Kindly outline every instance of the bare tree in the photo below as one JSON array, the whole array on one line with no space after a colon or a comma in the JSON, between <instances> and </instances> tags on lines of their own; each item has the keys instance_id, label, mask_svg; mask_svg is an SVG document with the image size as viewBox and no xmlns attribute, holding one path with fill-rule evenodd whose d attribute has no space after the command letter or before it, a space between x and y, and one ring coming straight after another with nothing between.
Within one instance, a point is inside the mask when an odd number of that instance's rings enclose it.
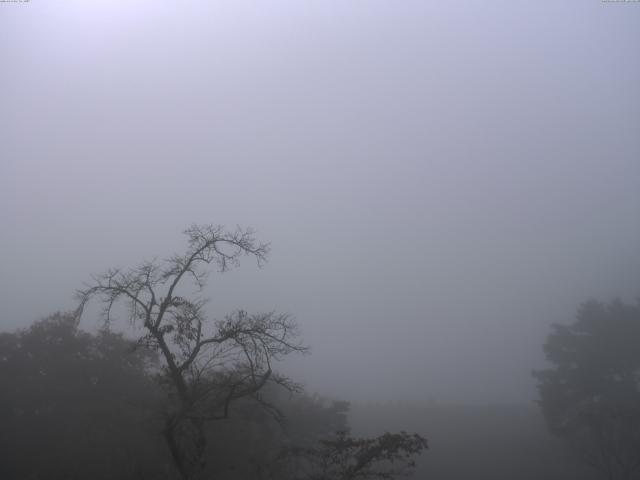
<instances>
[{"instance_id":1,"label":"bare tree","mask_svg":"<svg viewBox=\"0 0 640 480\"><path fill-rule=\"evenodd\" d=\"M79 303L77 314L78 322L88 301L95 298L102 302L105 326L110 324L112 308L121 301L126 305L130 322L141 325L145 333L138 341L139 345L158 350L163 360L162 380L171 393L172 400L164 413L164 436L177 470L184 479L195 478L205 467L206 425L211 421L229 418L231 404L240 399L253 399L277 417L280 412L261 397L260 390L270 381L292 391L298 390L299 386L271 369L274 362L291 353L306 352L307 348L298 341L298 327L289 315L276 313L250 314L240 310L220 320L208 322L205 310L206 301L197 294L188 299L179 294L189 287L201 292L206 283L209 269L214 265L221 273L238 264L241 256L253 256L260 267L267 258L270 246L256 241L252 230L239 228L231 233L222 227L210 225L203 226L193 225L184 232L188 238L188 248L184 254L177 254L163 261L151 260L127 270L113 269L96 276L77 293Z\"/></svg>"}]
</instances>

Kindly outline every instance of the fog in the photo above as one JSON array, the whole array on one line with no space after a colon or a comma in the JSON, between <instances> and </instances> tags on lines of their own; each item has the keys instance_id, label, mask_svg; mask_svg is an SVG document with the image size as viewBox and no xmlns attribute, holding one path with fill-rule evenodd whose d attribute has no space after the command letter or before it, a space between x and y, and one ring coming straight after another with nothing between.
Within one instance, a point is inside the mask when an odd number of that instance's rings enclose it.
<instances>
[{"instance_id":1,"label":"fog","mask_svg":"<svg viewBox=\"0 0 640 480\"><path fill-rule=\"evenodd\" d=\"M532 403L536 393L530 370L545 366L542 345L553 322L572 323L578 305L589 298L634 300L640 292L640 29L640 5L632 3L499 1L433 2L408 1L150 2L78 1L52 2L0 3L0 297L2 330L14 330L57 310L73 309L73 293L94 273L185 250L183 230L193 223L251 226L272 248L268 263L260 270L250 258L234 271L212 276L206 291L212 318L237 309L290 312L298 321L312 354L285 361L281 368L311 391L358 402ZM94 329L99 320L86 314L82 326Z\"/></svg>"}]
</instances>

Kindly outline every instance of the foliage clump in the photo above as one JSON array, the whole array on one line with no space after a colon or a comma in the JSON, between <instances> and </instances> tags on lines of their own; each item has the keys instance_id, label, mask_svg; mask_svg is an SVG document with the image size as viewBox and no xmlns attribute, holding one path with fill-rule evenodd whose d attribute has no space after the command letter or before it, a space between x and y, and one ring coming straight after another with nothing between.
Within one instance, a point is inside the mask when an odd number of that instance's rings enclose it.
<instances>
[{"instance_id":1,"label":"foliage clump","mask_svg":"<svg viewBox=\"0 0 640 480\"><path fill-rule=\"evenodd\" d=\"M632 479L640 472L640 305L627 305L618 300L607 305L593 300L582 305L578 312L576 321L570 325L555 325L544 346L547 360L552 364L552 368L533 372L537 379L542 411L549 429L555 434L568 440L584 461L610 479Z\"/></svg>"}]
</instances>

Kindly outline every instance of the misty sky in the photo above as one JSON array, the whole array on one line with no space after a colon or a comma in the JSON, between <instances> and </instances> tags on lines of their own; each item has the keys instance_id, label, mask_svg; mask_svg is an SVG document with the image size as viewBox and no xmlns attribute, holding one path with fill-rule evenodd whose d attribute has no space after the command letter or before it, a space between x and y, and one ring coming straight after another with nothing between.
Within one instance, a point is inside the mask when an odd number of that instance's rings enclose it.
<instances>
[{"instance_id":1,"label":"misty sky","mask_svg":"<svg viewBox=\"0 0 640 480\"><path fill-rule=\"evenodd\" d=\"M354 400L436 400L462 402L527 402L535 396L530 370L543 365L541 346L552 322L571 322L578 304L589 297L635 299L640 293L640 3L603 3L599 1L281 1L277 2L59 1L32 0L28 3L0 3L0 329L14 329L56 310L73 308L73 292L93 273L182 250L182 230L194 222L252 226L273 246L269 264L259 271L251 261L227 275L210 277L211 316L237 309L290 311L299 321L313 354L289 362L284 368L313 391ZM82 325L91 329L96 319L86 317Z\"/></svg>"}]
</instances>

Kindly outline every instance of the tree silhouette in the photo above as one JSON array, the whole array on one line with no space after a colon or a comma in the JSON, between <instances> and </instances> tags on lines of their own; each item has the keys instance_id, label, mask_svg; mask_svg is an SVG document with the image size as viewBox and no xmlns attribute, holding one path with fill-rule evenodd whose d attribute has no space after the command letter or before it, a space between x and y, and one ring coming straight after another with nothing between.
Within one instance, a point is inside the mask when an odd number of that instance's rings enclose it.
<instances>
[{"instance_id":1,"label":"tree silhouette","mask_svg":"<svg viewBox=\"0 0 640 480\"><path fill-rule=\"evenodd\" d=\"M267 258L270 246L256 241L253 231L240 229L230 232L219 226L208 225L202 226L194 225L184 232L189 240L186 253L174 255L164 261L152 260L127 270L113 269L94 277L78 294L78 321L87 302L96 297L102 302L105 326L109 324L113 307L120 301L127 305L129 321L142 326L145 333L138 341L139 345L159 351L163 361L162 382L171 394L164 413L164 436L176 467L184 479L196 478L203 470L206 458L207 434L206 425L212 421L228 418L233 404L241 399L251 399L278 418L279 411L259 394L268 383L274 383L291 391L299 390L299 386L288 378L274 372L272 363L293 352L306 352L307 348L299 342L297 324L289 315L272 313L251 314L241 310L216 321L209 320L205 311L206 301L196 295L187 299L184 292L191 286L201 291L206 284L209 269L214 265L221 273L238 264L242 256L251 256L261 265Z\"/></svg>"},{"instance_id":2,"label":"tree silhouette","mask_svg":"<svg viewBox=\"0 0 640 480\"><path fill-rule=\"evenodd\" d=\"M53 480L75 478L107 479L112 478L166 478L161 475L172 469L171 461L163 459L167 452L162 440L154 434L158 422L153 416L154 407L161 399L161 392L149 372L149 366L156 364L156 355L144 349L132 350L132 342L117 334L105 331L92 334L78 330L72 315L57 313L37 322L27 329L12 333L0 333L0 464L0 479L48 478Z\"/></svg>"},{"instance_id":3,"label":"tree silhouette","mask_svg":"<svg viewBox=\"0 0 640 480\"><path fill-rule=\"evenodd\" d=\"M554 367L534 372L540 396L540 405L548 426L553 433L569 440L579 453L582 459L609 479L627 479L636 478L640 470L640 305L627 305L617 300L608 305L590 300L579 308L576 322L569 326L555 325L544 346L547 359Z\"/></svg>"},{"instance_id":4,"label":"tree silhouette","mask_svg":"<svg viewBox=\"0 0 640 480\"><path fill-rule=\"evenodd\" d=\"M391 480L400 476L409 475L415 467L414 458L428 448L427 440L418 434L409 434L403 431L398 433L387 433L374 438L353 438L345 431L337 431L333 437L321 440L314 447L295 448L285 452L285 458L292 459L295 466L293 478L301 480Z\"/></svg>"}]
</instances>

